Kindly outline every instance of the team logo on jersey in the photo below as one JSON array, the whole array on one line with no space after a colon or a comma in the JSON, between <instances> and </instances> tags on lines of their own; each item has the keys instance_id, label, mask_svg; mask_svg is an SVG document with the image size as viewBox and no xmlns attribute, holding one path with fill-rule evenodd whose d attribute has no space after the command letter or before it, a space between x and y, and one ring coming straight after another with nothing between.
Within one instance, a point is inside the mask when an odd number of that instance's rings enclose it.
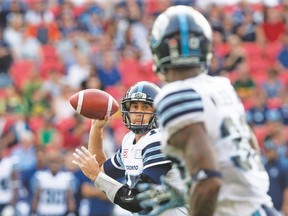
<instances>
[{"instance_id":1,"label":"team logo on jersey","mask_svg":"<svg viewBox=\"0 0 288 216\"><path fill-rule=\"evenodd\" d=\"M128 156L128 149L123 149L123 158L127 158Z\"/></svg>"},{"instance_id":2,"label":"team logo on jersey","mask_svg":"<svg viewBox=\"0 0 288 216\"><path fill-rule=\"evenodd\" d=\"M142 150L140 149L136 149L135 154L135 159L141 159L142 157Z\"/></svg>"}]
</instances>

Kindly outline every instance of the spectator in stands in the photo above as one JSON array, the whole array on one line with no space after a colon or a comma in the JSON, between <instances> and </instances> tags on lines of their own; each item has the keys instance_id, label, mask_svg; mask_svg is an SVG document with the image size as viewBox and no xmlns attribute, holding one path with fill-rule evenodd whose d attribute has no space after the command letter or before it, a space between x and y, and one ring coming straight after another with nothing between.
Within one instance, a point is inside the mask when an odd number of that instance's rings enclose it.
<instances>
[{"instance_id":1,"label":"spectator in stands","mask_svg":"<svg viewBox=\"0 0 288 216\"><path fill-rule=\"evenodd\" d=\"M282 95L281 98L282 103L280 108L279 109L281 116L282 121L285 126L288 126L288 94L286 90Z\"/></svg>"},{"instance_id":2,"label":"spectator in stands","mask_svg":"<svg viewBox=\"0 0 288 216\"><path fill-rule=\"evenodd\" d=\"M6 112L0 114L0 126L1 124L0 131L0 136L1 146L5 146L8 148L13 146L16 145L17 141L17 136L14 123L10 118L9 120L9 116Z\"/></svg>"},{"instance_id":3,"label":"spectator in stands","mask_svg":"<svg viewBox=\"0 0 288 216\"><path fill-rule=\"evenodd\" d=\"M120 85L121 83L121 77L120 72L117 66L116 59L112 52L111 51L107 51L103 53L103 59L102 65L97 68L96 76L98 75L99 78L104 89L110 86Z\"/></svg>"},{"instance_id":4,"label":"spectator in stands","mask_svg":"<svg viewBox=\"0 0 288 216\"><path fill-rule=\"evenodd\" d=\"M277 69L273 68L269 68L268 71L268 76L267 78L262 85L262 87L264 91L268 98L272 99L273 98L279 98L284 91L285 89L284 83L282 81L279 76L279 72Z\"/></svg>"},{"instance_id":5,"label":"spectator in stands","mask_svg":"<svg viewBox=\"0 0 288 216\"><path fill-rule=\"evenodd\" d=\"M84 34L78 29L77 30L68 32L65 38L63 36L55 46L60 59L62 60L64 64L67 69L73 65L74 64L76 64L77 58L78 55L82 56L88 59L89 59L90 49L89 51L91 44L85 38Z\"/></svg>"},{"instance_id":6,"label":"spectator in stands","mask_svg":"<svg viewBox=\"0 0 288 216\"><path fill-rule=\"evenodd\" d=\"M73 150L78 147L85 144L87 142L89 129L85 118L75 113L73 120L75 120L73 123L67 126L66 125L66 130L63 131L63 142L62 149L69 150Z\"/></svg>"},{"instance_id":7,"label":"spectator in stands","mask_svg":"<svg viewBox=\"0 0 288 216\"><path fill-rule=\"evenodd\" d=\"M214 31L221 32L222 30L222 23L223 11L221 7L219 7L215 4L211 4L210 6L209 4L209 13L206 15L213 30Z\"/></svg>"},{"instance_id":8,"label":"spectator in stands","mask_svg":"<svg viewBox=\"0 0 288 216\"><path fill-rule=\"evenodd\" d=\"M30 6L32 6L27 12L25 15L25 19L28 25L27 26L27 31L28 35L32 36L38 39L41 43L42 44L46 44L53 43L59 40L60 38L60 34L58 25L55 23L55 19L54 15L51 10L48 6L48 2L39 0L37 0Z\"/></svg>"},{"instance_id":9,"label":"spectator in stands","mask_svg":"<svg viewBox=\"0 0 288 216\"><path fill-rule=\"evenodd\" d=\"M70 97L75 93L75 90L74 90L66 83L62 79L60 89L61 87L61 93L57 96L55 96L51 102L51 107L53 112L53 116L54 116L53 120L55 124L56 125L61 122L74 116L75 112L76 111L72 108L70 103L69 102Z\"/></svg>"},{"instance_id":10,"label":"spectator in stands","mask_svg":"<svg viewBox=\"0 0 288 216\"><path fill-rule=\"evenodd\" d=\"M60 82L63 75L57 68L52 67L52 68L48 70L49 74L48 78L43 81L43 83L41 91L46 91L49 96L49 97L53 98L60 95L61 93L61 84Z\"/></svg>"},{"instance_id":11,"label":"spectator in stands","mask_svg":"<svg viewBox=\"0 0 288 216\"><path fill-rule=\"evenodd\" d=\"M43 59L40 41L36 38L32 36L27 34L23 28L22 38L18 48L19 50L19 58L21 59L34 61L37 66L38 66Z\"/></svg>"},{"instance_id":12,"label":"spectator in stands","mask_svg":"<svg viewBox=\"0 0 288 216\"><path fill-rule=\"evenodd\" d=\"M0 29L0 73L2 73L7 74L13 62L13 60L12 51L10 46L3 38L3 29Z\"/></svg>"},{"instance_id":13,"label":"spectator in stands","mask_svg":"<svg viewBox=\"0 0 288 216\"><path fill-rule=\"evenodd\" d=\"M36 159L35 155L36 149L35 143L36 139L35 136L32 131L26 130L21 133L20 136L18 144L13 149L11 152L11 156L15 156L19 161L18 166L18 168L21 173L31 169L35 167L36 165Z\"/></svg>"},{"instance_id":14,"label":"spectator in stands","mask_svg":"<svg viewBox=\"0 0 288 216\"><path fill-rule=\"evenodd\" d=\"M61 147L62 145L62 139L60 131L56 128L53 122L53 116L48 112L46 112L44 117L44 124L42 128L38 128L37 134L38 142L39 146L44 148L45 147L49 146L50 147Z\"/></svg>"},{"instance_id":15,"label":"spectator in stands","mask_svg":"<svg viewBox=\"0 0 288 216\"><path fill-rule=\"evenodd\" d=\"M230 35L227 39L227 43L229 44L230 48L230 52L225 56L224 61L224 69L228 71L229 72L233 71L237 69L239 65L245 61L246 57L246 53L244 49L241 45L242 43L240 39L237 35ZM242 65L241 67L243 67Z\"/></svg>"},{"instance_id":16,"label":"spectator in stands","mask_svg":"<svg viewBox=\"0 0 288 216\"><path fill-rule=\"evenodd\" d=\"M70 66L67 70L67 72L65 78L65 82L73 89L77 91L78 90L81 88L81 83L88 79L91 73L92 75L93 71L94 73L92 64L89 61L85 56L78 54L74 57L76 57L76 62Z\"/></svg>"},{"instance_id":17,"label":"spectator in stands","mask_svg":"<svg viewBox=\"0 0 288 216\"><path fill-rule=\"evenodd\" d=\"M28 110L28 101L20 94L23 93L13 85L11 85L6 88L6 96L4 100L5 112L9 113L13 115L23 115L27 114Z\"/></svg>"},{"instance_id":18,"label":"spectator in stands","mask_svg":"<svg viewBox=\"0 0 288 216\"><path fill-rule=\"evenodd\" d=\"M264 126L267 122L269 117L269 109L267 106L267 97L263 92L258 90L258 91L255 92L252 97L253 105L246 111L246 115L247 121L252 127L260 127Z\"/></svg>"},{"instance_id":19,"label":"spectator in stands","mask_svg":"<svg viewBox=\"0 0 288 216\"><path fill-rule=\"evenodd\" d=\"M31 6L25 15L25 19L29 24L38 25L42 23L50 23L54 22L55 18L54 15L48 6L48 2L40 0L36 0L33 5L32 3Z\"/></svg>"},{"instance_id":20,"label":"spectator in stands","mask_svg":"<svg viewBox=\"0 0 288 216\"><path fill-rule=\"evenodd\" d=\"M98 3L90 1L87 1L85 7L86 5L86 10L80 15L79 20L81 26L83 30L84 31L88 33L89 37L97 37L102 34L103 34L104 30L103 28L104 26L103 20L101 19L104 19L104 13L102 9Z\"/></svg>"},{"instance_id":21,"label":"spectator in stands","mask_svg":"<svg viewBox=\"0 0 288 216\"><path fill-rule=\"evenodd\" d=\"M22 15L26 14L27 6L25 2L26 1L12 0L3 0L5 1L1 1L1 7L2 5L0 12L0 24L1 28L6 28L7 22L7 16L11 13Z\"/></svg>"},{"instance_id":22,"label":"spectator in stands","mask_svg":"<svg viewBox=\"0 0 288 216\"><path fill-rule=\"evenodd\" d=\"M238 65L236 70L237 76L233 84L233 85L239 96L242 100L244 100L249 99L252 95L256 85L255 84L254 80L251 78L251 74L250 73L249 68L246 62L244 62Z\"/></svg>"},{"instance_id":23,"label":"spectator in stands","mask_svg":"<svg viewBox=\"0 0 288 216\"><path fill-rule=\"evenodd\" d=\"M59 16L57 22L59 27L59 31L60 31L62 37L66 38L67 35L71 32L77 31L76 30L80 27L77 25L79 25L77 21L78 21L76 17L75 16L72 11L63 11Z\"/></svg>"},{"instance_id":24,"label":"spectator in stands","mask_svg":"<svg viewBox=\"0 0 288 216\"><path fill-rule=\"evenodd\" d=\"M283 36L281 42L282 42L280 51L277 57L277 61L280 67L280 69L287 70L288 70L288 29Z\"/></svg>"},{"instance_id":25,"label":"spectator in stands","mask_svg":"<svg viewBox=\"0 0 288 216\"><path fill-rule=\"evenodd\" d=\"M287 162L278 156L278 148L279 146L275 143L275 139L277 139L277 133L276 133L269 135L266 140L264 145L264 149L265 155L267 161L265 165L265 169L267 170L269 177L270 181L270 185L268 193L271 197L275 208L280 211L281 211L283 216L287 216L288 214L288 174L287 170L288 170Z\"/></svg>"},{"instance_id":26,"label":"spectator in stands","mask_svg":"<svg viewBox=\"0 0 288 216\"><path fill-rule=\"evenodd\" d=\"M276 7L264 6L264 12L263 10L264 19L263 23L258 26L257 31L257 42L264 45L265 43L270 42L275 42L280 39L285 30L285 25L282 14L279 8L280 7Z\"/></svg>"},{"instance_id":27,"label":"spectator in stands","mask_svg":"<svg viewBox=\"0 0 288 216\"><path fill-rule=\"evenodd\" d=\"M247 11L243 11L243 17L236 27L235 33L236 31L236 33L240 38L243 42L254 42L256 39L257 24L254 20L253 13L253 11L249 10Z\"/></svg>"},{"instance_id":28,"label":"spectator in stands","mask_svg":"<svg viewBox=\"0 0 288 216\"><path fill-rule=\"evenodd\" d=\"M20 55L21 50L20 49L22 41L23 35L24 20L23 19L21 15L22 14L18 14L10 13L7 17L8 22L6 27L3 32L3 38L6 43L10 46L12 51L13 57L16 60L20 58L21 60L21 53Z\"/></svg>"},{"instance_id":29,"label":"spectator in stands","mask_svg":"<svg viewBox=\"0 0 288 216\"><path fill-rule=\"evenodd\" d=\"M225 72L223 65L223 59L217 55L213 55L213 57L212 57L210 65L209 64L208 74L212 76L218 76Z\"/></svg>"}]
</instances>

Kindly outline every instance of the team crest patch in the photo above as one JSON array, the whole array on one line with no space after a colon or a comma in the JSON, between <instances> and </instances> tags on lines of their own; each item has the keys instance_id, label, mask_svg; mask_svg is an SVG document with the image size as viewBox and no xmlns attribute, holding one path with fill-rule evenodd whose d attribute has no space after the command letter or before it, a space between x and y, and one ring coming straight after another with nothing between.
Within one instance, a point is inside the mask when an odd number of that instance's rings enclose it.
<instances>
[{"instance_id":1,"label":"team crest patch","mask_svg":"<svg viewBox=\"0 0 288 216\"><path fill-rule=\"evenodd\" d=\"M123 149L123 158L127 158L128 156L128 149Z\"/></svg>"},{"instance_id":2,"label":"team crest patch","mask_svg":"<svg viewBox=\"0 0 288 216\"><path fill-rule=\"evenodd\" d=\"M143 151L140 149L136 149L135 154L135 159L141 159L142 157L141 152Z\"/></svg>"}]
</instances>

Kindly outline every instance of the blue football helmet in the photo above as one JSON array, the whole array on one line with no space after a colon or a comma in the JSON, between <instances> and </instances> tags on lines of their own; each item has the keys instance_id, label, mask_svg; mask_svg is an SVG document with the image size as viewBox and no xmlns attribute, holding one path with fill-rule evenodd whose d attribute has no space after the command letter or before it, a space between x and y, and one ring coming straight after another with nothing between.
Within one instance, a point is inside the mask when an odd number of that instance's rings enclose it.
<instances>
[{"instance_id":1,"label":"blue football helmet","mask_svg":"<svg viewBox=\"0 0 288 216\"><path fill-rule=\"evenodd\" d=\"M154 128L158 127L157 116L155 112L153 113L152 114L151 118L148 124L143 124L143 120L144 118L145 112L136 112L142 114L142 123L139 125L135 125L131 123L130 114L130 106L132 102L144 102L152 105L153 107L153 102L156 96L160 91L160 88L156 85L150 82L146 81L140 81L142 82L138 82L129 88L121 102L121 104L122 120L127 128L137 134L142 134Z\"/></svg>"},{"instance_id":2,"label":"blue football helmet","mask_svg":"<svg viewBox=\"0 0 288 216\"><path fill-rule=\"evenodd\" d=\"M190 6L179 5L177 6L173 6L168 9L157 17L152 28L150 40L150 46L152 50L153 58L156 67L155 69L157 73L163 73L166 68L178 68L200 66L207 66L212 57L212 30L208 22L204 16Z\"/></svg>"}]
</instances>

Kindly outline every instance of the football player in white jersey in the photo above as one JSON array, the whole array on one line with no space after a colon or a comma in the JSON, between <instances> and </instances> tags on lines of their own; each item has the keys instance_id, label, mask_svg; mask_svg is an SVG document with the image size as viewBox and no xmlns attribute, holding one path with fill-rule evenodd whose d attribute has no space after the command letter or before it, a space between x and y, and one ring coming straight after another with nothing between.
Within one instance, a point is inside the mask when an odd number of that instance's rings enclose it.
<instances>
[{"instance_id":1,"label":"football player in white jersey","mask_svg":"<svg viewBox=\"0 0 288 216\"><path fill-rule=\"evenodd\" d=\"M31 185L33 192L33 197L31 209L31 215L44 216L50 215L53 216L62 216L67 215L71 216L75 215L75 205L74 194L76 190L77 185L75 176L71 172L62 170L63 164L63 154L57 151L48 153L48 169L36 171L31 181Z\"/></svg>"},{"instance_id":2,"label":"football player in white jersey","mask_svg":"<svg viewBox=\"0 0 288 216\"><path fill-rule=\"evenodd\" d=\"M0 147L0 215L5 215L9 212L14 214L15 212L15 208L14 208L18 199L18 192L20 185L19 174L16 167L17 167L17 159L14 157L12 157L4 155L5 146L1 142Z\"/></svg>"},{"instance_id":3,"label":"football player in white jersey","mask_svg":"<svg viewBox=\"0 0 288 216\"><path fill-rule=\"evenodd\" d=\"M164 152L179 161L184 161L191 178L190 193L187 197L187 201L190 205L190 216L196 216L273 216L278 214L273 207L270 198L267 193L269 183L268 176L262 165L257 142L245 119L245 111L229 80L223 77L210 77L205 72L212 55L212 30L204 16L190 6L174 6L169 8L155 20L152 30L150 43L156 68L167 83L156 97L154 102L159 118L159 122L163 135ZM152 189L144 192L138 196L144 206L148 208L154 205L157 200L155 196L151 202L151 194L156 194L152 191L156 188L159 194L159 187L152 187ZM170 199L178 200L180 196L170 196ZM173 192L173 188L163 185L162 189L168 188ZM161 202L158 207L161 209Z\"/></svg>"},{"instance_id":4,"label":"football player in white jersey","mask_svg":"<svg viewBox=\"0 0 288 216\"><path fill-rule=\"evenodd\" d=\"M114 156L107 160L102 147L102 138L103 128L109 118L106 115L105 120L94 120L90 132L90 136L88 146L89 151L84 147L75 151L74 155L75 159L73 162L81 168L85 175L93 181L95 185L105 192L110 201L129 211L139 215L146 215L135 196L139 193L135 185L144 182L149 183L160 184L160 177L166 175L168 180L175 182L182 180L177 170L171 168L171 161L167 160L160 150L161 146L160 142L162 135L158 128L157 117L154 109L152 105L155 97L159 93L160 89L158 86L149 82L143 81L137 83L130 88L122 100L121 105L122 119L126 127L130 130L123 139L121 147ZM162 215L176 216L189 215L186 207L171 209ZM127 183L121 184L116 180L125 177Z\"/></svg>"}]
</instances>

